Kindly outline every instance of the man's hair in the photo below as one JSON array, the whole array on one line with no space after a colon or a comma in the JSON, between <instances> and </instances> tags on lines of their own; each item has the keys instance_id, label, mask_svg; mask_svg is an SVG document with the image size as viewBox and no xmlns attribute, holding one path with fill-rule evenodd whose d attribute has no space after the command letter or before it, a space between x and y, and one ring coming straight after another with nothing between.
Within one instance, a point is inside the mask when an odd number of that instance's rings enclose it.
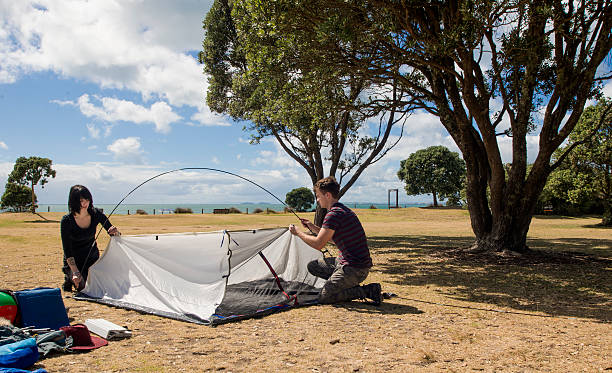
<instances>
[{"instance_id":1,"label":"man's hair","mask_svg":"<svg viewBox=\"0 0 612 373\"><path fill-rule=\"evenodd\" d=\"M71 187L69 194L68 205L70 213L76 213L80 212L80 199L82 198L90 201L88 211L91 215L93 212L93 199L91 194L89 190L85 186L79 185L75 185Z\"/></svg>"},{"instance_id":2,"label":"man's hair","mask_svg":"<svg viewBox=\"0 0 612 373\"><path fill-rule=\"evenodd\" d=\"M321 179L315 183L314 187L315 193L317 189L318 190L323 193L328 192L332 194L333 198L338 199L340 188L340 186L336 180L334 176L328 176L328 177Z\"/></svg>"}]
</instances>

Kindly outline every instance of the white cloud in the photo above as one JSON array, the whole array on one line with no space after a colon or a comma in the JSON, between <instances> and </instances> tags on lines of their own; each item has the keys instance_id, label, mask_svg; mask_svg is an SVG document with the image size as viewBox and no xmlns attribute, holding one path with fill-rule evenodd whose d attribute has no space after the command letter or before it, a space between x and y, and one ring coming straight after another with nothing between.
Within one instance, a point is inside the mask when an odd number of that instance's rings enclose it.
<instances>
[{"instance_id":1,"label":"white cloud","mask_svg":"<svg viewBox=\"0 0 612 373\"><path fill-rule=\"evenodd\" d=\"M94 124L90 123L86 124L88 131L91 138L95 139L99 139L100 137L100 129L95 126Z\"/></svg>"},{"instance_id":2,"label":"white cloud","mask_svg":"<svg viewBox=\"0 0 612 373\"><path fill-rule=\"evenodd\" d=\"M146 123L151 123L155 125L156 132L167 133L171 130L170 124L177 121L182 118L175 113L169 105L162 101L153 103L149 108L136 104L132 102L109 97L95 98L100 102L101 106L96 106L96 104L91 102L89 94L84 94L72 105L78 106L80 110L85 116L99 120L113 123L120 121L125 121L139 124ZM88 129L92 138L95 135L99 136L99 131L93 126L88 125ZM105 134L110 133L110 128L106 126ZM66 102L61 103L66 105Z\"/></svg>"},{"instance_id":3,"label":"white cloud","mask_svg":"<svg viewBox=\"0 0 612 373\"><path fill-rule=\"evenodd\" d=\"M17 1L1 1L0 6L0 22L3 26L0 32L0 83L13 83L21 76L32 72L52 71L64 77L77 79L95 83L104 88L112 88L137 92L146 100L166 101L170 105L178 107L186 106L194 108L197 112L190 118L201 125L228 125L226 118L214 114L204 105L207 82L201 66L189 52L200 50L203 37L202 20L213 1L190 0L178 2L155 0L147 1L145 7L142 1L82 1L42 0L36 3ZM162 124L156 123L157 130L163 132L168 129Z\"/></svg>"},{"instance_id":4,"label":"white cloud","mask_svg":"<svg viewBox=\"0 0 612 373\"><path fill-rule=\"evenodd\" d=\"M1 141L0 142L0 148L5 149L3 150L8 150L8 147L5 142Z\"/></svg>"},{"instance_id":5,"label":"white cloud","mask_svg":"<svg viewBox=\"0 0 612 373\"><path fill-rule=\"evenodd\" d=\"M612 98L612 81L610 81L603 87L602 91L605 97Z\"/></svg>"},{"instance_id":6,"label":"white cloud","mask_svg":"<svg viewBox=\"0 0 612 373\"><path fill-rule=\"evenodd\" d=\"M145 154L141 148L140 138L136 137L128 137L124 138L118 139L111 144L107 146L107 150L111 152L116 160L121 161L125 163L138 164L143 164L144 162L143 155Z\"/></svg>"},{"instance_id":7,"label":"white cloud","mask_svg":"<svg viewBox=\"0 0 612 373\"><path fill-rule=\"evenodd\" d=\"M219 165L221 163L218 158L219 157L213 156L211 160L212 163L216 165Z\"/></svg>"}]
</instances>

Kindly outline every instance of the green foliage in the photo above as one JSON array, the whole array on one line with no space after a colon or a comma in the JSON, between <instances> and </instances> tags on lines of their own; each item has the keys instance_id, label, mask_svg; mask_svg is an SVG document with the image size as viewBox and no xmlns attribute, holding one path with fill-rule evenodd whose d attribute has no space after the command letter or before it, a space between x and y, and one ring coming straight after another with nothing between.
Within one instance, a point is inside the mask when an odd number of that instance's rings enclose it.
<instances>
[{"instance_id":1,"label":"green foliage","mask_svg":"<svg viewBox=\"0 0 612 373\"><path fill-rule=\"evenodd\" d=\"M366 118L382 115L381 110L363 106L361 98L371 84L368 80L338 71L322 61L312 62L319 44L303 40L300 30L294 29L290 32L282 29L287 16L284 1L263 4L260 0L246 0L238 1L216 0L204 21L205 37L200 59L209 78L207 103L212 110L245 121L245 129L251 133L251 143L259 143L264 137L273 137L287 153L306 170L313 183L325 176L340 173L338 180L342 183L341 196L354 183L366 167L380 159L395 144L387 145L391 129L398 123L398 119L382 122L380 127L371 131L364 127ZM390 91L387 86L384 94L394 95ZM329 165L329 172L324 171L324 165ZM344 176L350 180L343 183Z\"/></svg>"},{"instance_id":2,"label":"green foliage","mask_svg":"<svg viewBox=\"0 0 612 373\"><path fill-rule=\"evenodd\" d=\"M315 199L313 192L309 189L305 187L301 187L292 190L286 194L286 204L295 210L299 212L309 211L311 209Z\"/></svg>"},{"instance_id":3,"label":"green foliage","mask_svg":"<svg viewBox=\"0 0 612 373\"><path fill-rule=\"evenodd\" d=\"M595 105L585 109L574 131L569 137L567 144L555 152L553 159L559 161L559 167L551 174L540 199L540 203L554 206L556 212L573 214L598 211L596 206L600 206L604 216L602 223L606 225L612 225L612 99L604 98Z\"/></svg>"},{"instance_id":4,"label":"green foliage","mask_svg":"<svg viewBox=\"0 0 612 373\"><path fill-rule=\"evenodd\" d=\"M452 152L443 146L433 146L426 149L419 150L411 155L400 163L400 169L397 174L398 178L405 183L405 189L408 195L415 195L432 193L433 197L433 205L437 206L437 198L444 199L450 197L457 201L460 199L459 194L462 188L466 171L465 166L465 162L460 158L458 153Z\"/></svg>"},{"instance_id":5,"label":"green foliage","mask_svg":"<svg viewBox=\"0 0 612 373\"><path fill-rule=\"evenodd\" d=\"M32 208L32 189L26 186L14 183L7 183L5 187L5 191L0 200L0 209L5 209L17 212L21 212L26 211ZM38 200L34 194L34 204Z\"/></svg>"},{"instance_id":6,"label":"green foliage","mask_svg":"<svg viewBox=\"0 0 612 373\"><path fill-rule=\"evenodd\" d=\"M19 157L16 161L13 170L9 175L8 179L8 183L23 185L28 185L31 190L31 210L34 214L36 207L36 203L34 191L34 186L39 183L43 189L44 185L48 182L48 178L55 178L56 174L56 171L52 169L52 161L51 159L33 156L31 157Z\"/></svg>"},{"instance_id":7,"label":"green foliage","mask_svg":"<svg viewBox=\"0 0 612 373\"><path fill-rule=\"evenodd\" d=\"M175 214L189 214L193 213L192 209L190 208L177 207L174 211Z\"/></svg>"}]
</instances>

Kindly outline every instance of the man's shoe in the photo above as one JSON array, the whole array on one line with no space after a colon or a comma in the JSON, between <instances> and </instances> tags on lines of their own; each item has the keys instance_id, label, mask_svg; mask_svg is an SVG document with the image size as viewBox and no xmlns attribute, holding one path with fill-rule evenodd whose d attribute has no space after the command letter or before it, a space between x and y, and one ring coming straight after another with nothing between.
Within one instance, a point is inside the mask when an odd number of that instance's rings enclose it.
<instances>
[{"instance_id":1,"label":"man's shoe","mask_svg":"<svg viewBox=\"0 0 612 373\"><path fill-rule=\"evenodd\" d=\"M372 300L372 303L377 306L381 305L382 301L382 297L381 286L379 283L373 283L366 285L363 287L366 295L366 298Z\"/></svg>"}]
</instances>

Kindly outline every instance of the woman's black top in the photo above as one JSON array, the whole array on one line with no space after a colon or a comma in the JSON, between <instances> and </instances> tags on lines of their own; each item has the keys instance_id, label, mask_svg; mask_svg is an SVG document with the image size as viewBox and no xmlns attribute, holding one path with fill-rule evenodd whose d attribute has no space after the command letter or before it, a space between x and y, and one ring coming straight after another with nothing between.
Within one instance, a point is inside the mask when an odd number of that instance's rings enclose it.
<instances>
[{"instance_id":1,"label":"woman's black top","mask_svg":"<svg viewBox=\"0 0 612 373\"><path fill-rule=\"evenodd\" d=\"M71 213L64 215L61 221L61 235L64 254L64 259L72 257L76 260L77 264L84 262L89 254L88 263L92 259L99 257L99 252L95 240L95 235L99 222L107 231L112 225L106 216L100 209L94 208L91 217L91 222L90 226L84 229L78 226L73 215Z\"/></svg>"}]
</instances>

